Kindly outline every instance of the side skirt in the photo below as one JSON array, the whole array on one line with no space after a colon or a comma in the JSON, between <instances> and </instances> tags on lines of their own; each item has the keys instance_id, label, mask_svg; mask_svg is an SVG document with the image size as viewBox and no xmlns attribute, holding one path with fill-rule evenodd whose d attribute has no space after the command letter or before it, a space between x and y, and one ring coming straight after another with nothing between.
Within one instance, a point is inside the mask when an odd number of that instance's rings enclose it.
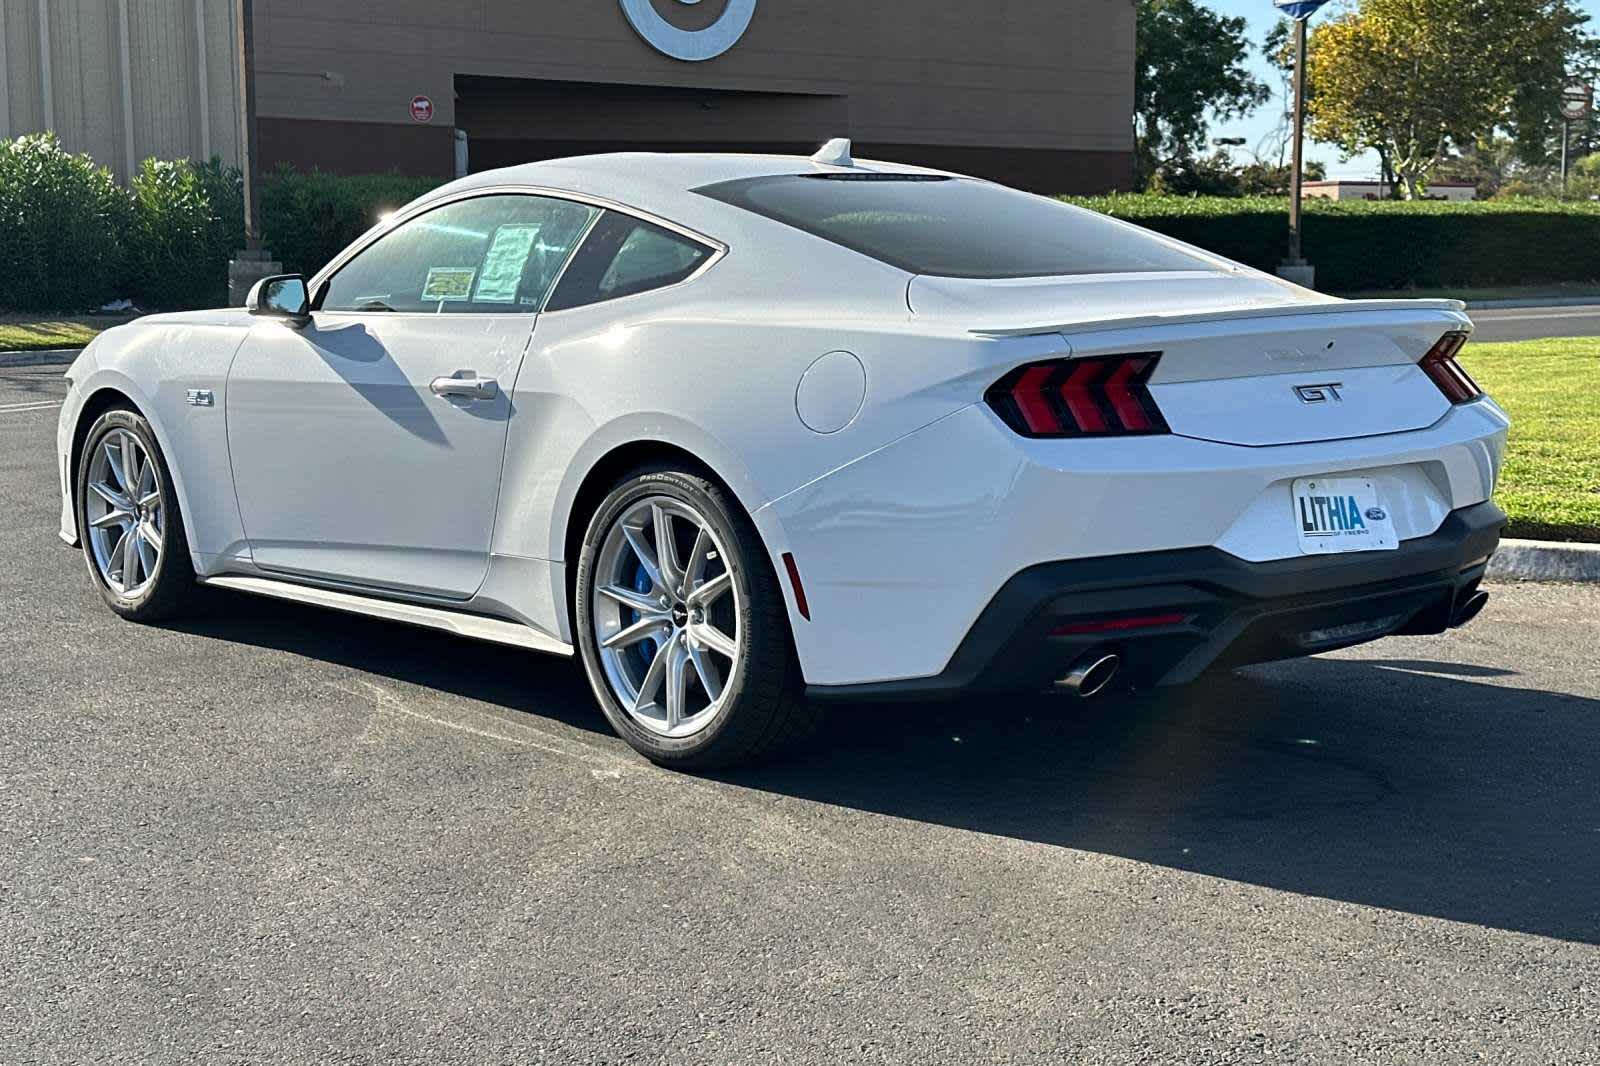
<instances>
[{"instance_id":1,"label":"side skirt","mask_svg":"<svg viewBox=\"0 0 1600 1066\"><path fill-rule=\"evenodd\" d=\"M430 628L441 630L465 637L525 648L540 652L570 657L574 654L574 647L525 625L500 619L418 604L408 603L260 577L225 575L200 579L202 585L250 593Z\"/></svg>"}]
</instances>

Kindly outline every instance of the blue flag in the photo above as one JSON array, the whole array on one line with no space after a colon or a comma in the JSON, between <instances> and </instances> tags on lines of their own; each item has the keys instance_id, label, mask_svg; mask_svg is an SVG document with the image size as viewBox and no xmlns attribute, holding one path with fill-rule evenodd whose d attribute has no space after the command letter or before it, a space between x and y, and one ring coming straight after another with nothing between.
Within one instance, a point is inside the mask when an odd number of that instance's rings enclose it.
<instances>
[{"instance_id":1,"label":"blue flag","mask_svg":"<svg viewBox=\"0 0 1600 1066\"><path fill-rule=\"evenodd\" d=\"M1309 17L1330 0L1273 0L1274 6L1278 8L1294 19L1304 19Z\"/></svg>"}]
</instances>

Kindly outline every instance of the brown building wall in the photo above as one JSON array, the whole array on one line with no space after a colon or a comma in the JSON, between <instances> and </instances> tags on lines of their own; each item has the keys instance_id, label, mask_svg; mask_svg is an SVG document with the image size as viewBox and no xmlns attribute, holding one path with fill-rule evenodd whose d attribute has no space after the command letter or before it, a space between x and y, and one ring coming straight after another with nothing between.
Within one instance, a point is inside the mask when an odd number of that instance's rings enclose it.
<instances>
[{"instance_id":1,"label":"brown building wall","mask_svg":"<svg viewBox=\"0 0 1600 1066\"><path fill-rule=\"evenodd\" d=\"M350 172L392 168L448 176L453 170L453 128L467 131L473 169L579 152L635 148L810 151L831 135L855 138L858 153L963 170L1046 191L1100 191L1130 182L1134 16L1132 0L876 0L759 0L749 29L737 44L714 60L690 63L664 56L633 31L617 0L256 0L259 96L263 158ZM675 24L691 30L719 17L727 0L708 0L692 7L672 0L653 0L658 11ZM412 122L408 104L419 93L436 105L431 123Z\"/></svg>"}]
</instances>

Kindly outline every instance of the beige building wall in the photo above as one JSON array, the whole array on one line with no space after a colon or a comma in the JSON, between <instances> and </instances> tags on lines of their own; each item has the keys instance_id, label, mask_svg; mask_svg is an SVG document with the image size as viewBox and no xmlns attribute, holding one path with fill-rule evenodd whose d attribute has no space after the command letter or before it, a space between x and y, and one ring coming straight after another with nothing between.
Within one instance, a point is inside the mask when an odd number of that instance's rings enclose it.
<instances>
[{"instance_id":1,"label":"beige building wall","mask_svg":"<svg viewBox=\"0 0 1600 1066\"><path fill-rule=\"evenodd\" d=\"M69 151L90 153L123 180L147 157L205 159L215 155L236 166L239 140L232 6L230 0L0 0L0 138L53 129Z\"/></svg>"}]
</instances>

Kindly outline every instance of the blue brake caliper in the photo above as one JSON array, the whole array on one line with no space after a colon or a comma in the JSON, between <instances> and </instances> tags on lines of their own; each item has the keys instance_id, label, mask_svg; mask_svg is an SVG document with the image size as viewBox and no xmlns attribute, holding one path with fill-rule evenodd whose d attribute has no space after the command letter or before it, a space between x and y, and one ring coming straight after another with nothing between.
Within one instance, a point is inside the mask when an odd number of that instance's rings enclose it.
<instances>
[{"instance_id":1,"label":"blue brake caliper","mask_svg":"<svg viewBox=\"0 0 1600 1066\"><path fill-rule=\"evenodd\" d=\"M632 651L641 670L647 670L659 647L659 640L653 636L641 641L633 647ZM653 585L642 563L637 565L633 580L633 589L642 594L650 594ZM638 611L630 609L628 626L637 623L642 617Z\"/></svg>"}]
</instances>

